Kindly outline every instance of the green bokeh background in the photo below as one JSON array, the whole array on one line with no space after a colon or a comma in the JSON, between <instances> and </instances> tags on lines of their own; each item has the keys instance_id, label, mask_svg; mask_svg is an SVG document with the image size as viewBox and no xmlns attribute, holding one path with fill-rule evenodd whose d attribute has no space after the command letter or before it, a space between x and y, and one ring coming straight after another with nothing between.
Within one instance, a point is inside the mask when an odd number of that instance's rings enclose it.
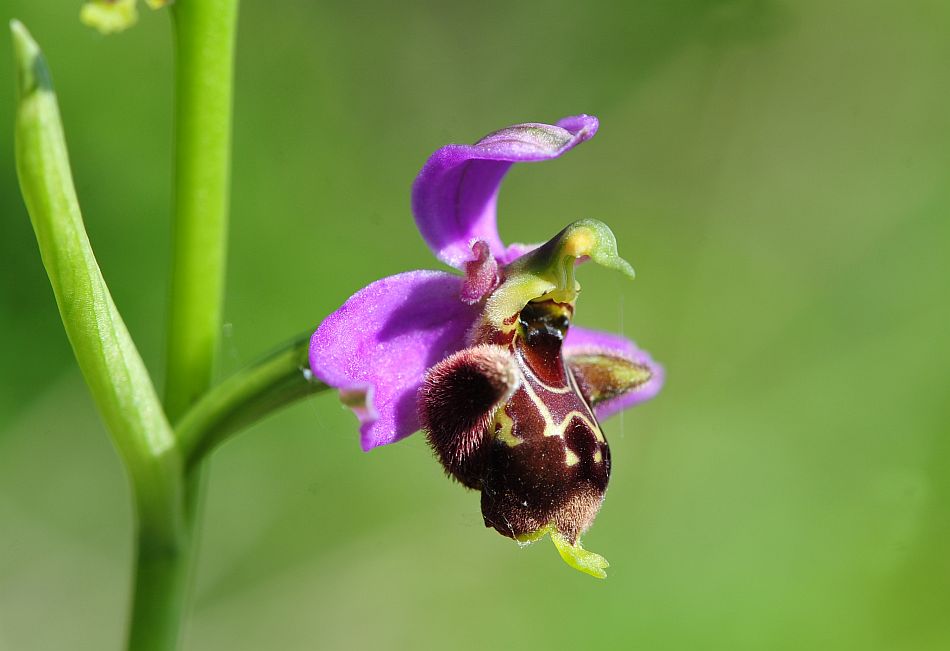
<instances>
[{"instance_id":1,"label":"green bokeh background","mask_svg":"<svg viewBox=\"0 0 950 651\"><path fill-rule=\"evenodd\" d=\"M589 111L602 119L600 135L559 161L513 168L500 198L501 232L506 241L543 240L577 217L596 217L610 224L639 275L635 284L593 267L583 268L579 323L633 336L667 366L668 384L659 399L605 423L615 462L609 498L585 544L611 560L610 577L602 583L567 568L548 544L521 549L481 525L477 496L447 481L419 436L368 454L359 451L355 420L330 394L317 397L261 423L220 450L213 461L186 649L724 649L944 650L950 647L950 305L950 7L943 1L711 0L515 3L494 0L476 3L244 2L239 33L232 224L221 375L314 324L356 290L380 276L437 264L415 231L408 206L409 186L427 154L446 142L469 142L501 126ZM74 364L17 188L12 157L12 63L0 55L0 261L0 650L121 648L131 555L129 494L123 472ZM0 17L22 19L46 51L60 98L80 201L103 272L150 369L161 382L169 263L171 55L168 15L144 10L138 27L106 38L78 23L78 3L5 0Z\"/></svg>"}]
</instances>

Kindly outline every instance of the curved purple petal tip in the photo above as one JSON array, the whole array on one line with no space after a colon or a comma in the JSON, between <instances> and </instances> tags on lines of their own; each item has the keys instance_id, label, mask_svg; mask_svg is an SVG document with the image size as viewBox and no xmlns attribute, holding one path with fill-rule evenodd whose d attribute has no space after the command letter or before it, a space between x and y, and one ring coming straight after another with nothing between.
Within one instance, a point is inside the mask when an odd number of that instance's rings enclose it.
<instances>
[{"instance_id":1,"label":"curved purple petal tip","mask_svg":"<svg viewBox=\"0 0 950 651\"><path fill-rule=\"evenodd\" d=\"M652 377L648 382L635 390L597 405L594 410L599 419L605 419L623 410L646 401L656 396L664 384L665 378L665 369L651 358L650 354L637 347L634 342L620 335L571 326L565 339L564 354L568 356L575 352L593 348L607 351L646 365L652 370Z\"/></svg>"},{"instance_id":2,"label":"curved purple petal tip","mask_svg":"<svg viewBox=\"0 0 950 651\"><path fill-rule=\"evenodd\" d=\"M446 273L435 271L412 271L385 278L375 282L356 293L322 323L312 337L310 345L310 362L313 373L321 381L340 390L341 400L354 411L360 421L361 441L364 450L399 440L418 430L417 393L427 369L466 346L466 335L479 313L478 307L465 304L459 300L462 278Z\"/></svg>"},{"instance_id":3,"label":"curved purple petal tip","mask_svg":"<svg viewBox=\"0 0 950 651\"><path fill-rule=\"evenodd\" d=\"M528 123L511 126L488 135L474 145L448 145L436 151L426 162L413 185L412 208L417 225L426 242L440 260L459 269L472 258L472 245L477 240L485 241L498 259L506 262L506 250L498 235L496 220L496 203L500 183L511 165L516 162L536 162L556 158L595 135L599 124L596 117L585 115L565 117L555 125Z\"/></svg>"}]
</instances>

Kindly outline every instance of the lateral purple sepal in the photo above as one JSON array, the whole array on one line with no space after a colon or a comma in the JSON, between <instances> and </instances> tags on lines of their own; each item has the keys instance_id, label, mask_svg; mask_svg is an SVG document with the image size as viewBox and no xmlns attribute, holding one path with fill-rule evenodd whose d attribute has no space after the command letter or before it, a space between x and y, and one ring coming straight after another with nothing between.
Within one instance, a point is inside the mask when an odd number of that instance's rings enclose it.
<instances>
[{"instance_id":1,"label":"lateral purple sepal","mask_svg":"<svg viewBox=\"0 0 950 651\"><path fill-rule=\"evenodd\" d=\"M313 373L321 381L340 390L342 399L353 408L361 423L361 443L364 450L397 441L417 431L420 426L417 410L417 393L427 369L466 346L466 334L479 314L479 308L459 301L462 278L438 271L412 271L381 279L357 292L319 326L310 342L310 362ZM352 405L361 391L365 396L365 405Z\"/></svg>"}]
</instances>

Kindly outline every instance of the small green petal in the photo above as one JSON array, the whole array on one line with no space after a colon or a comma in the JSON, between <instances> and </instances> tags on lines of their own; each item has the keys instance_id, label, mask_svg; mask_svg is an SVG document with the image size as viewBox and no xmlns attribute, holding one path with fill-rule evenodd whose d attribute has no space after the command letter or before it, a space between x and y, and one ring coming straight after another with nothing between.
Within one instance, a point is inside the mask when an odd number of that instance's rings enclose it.
<instances>
[{"instance_id":1,"label":"small green petal","mask_svg":"<svg viewBox=\"0 0 950 651\"><path fill-rule=\"evenodd\" d=\"M644 385L653 378L653 371L648 365L605 351L596 350L577 353L568 356L567 361L579 383L582 393L589 403L594 406L623 395Z\"/></svg>"},{"instance_id":2,"label":"small green petal","mask_svg":"<svg viewBox=\"0 0 950 651\"><path fill-rule=\"evenodd\" d=\"M137 23L138 15L136 5L136 0L94 0L83 5L80 12L80 19L83 24L96 29L103 34L109 34L122 31ZM149 2L150 6L156 7L153 2Z\"/></svg>"}]
</instances>

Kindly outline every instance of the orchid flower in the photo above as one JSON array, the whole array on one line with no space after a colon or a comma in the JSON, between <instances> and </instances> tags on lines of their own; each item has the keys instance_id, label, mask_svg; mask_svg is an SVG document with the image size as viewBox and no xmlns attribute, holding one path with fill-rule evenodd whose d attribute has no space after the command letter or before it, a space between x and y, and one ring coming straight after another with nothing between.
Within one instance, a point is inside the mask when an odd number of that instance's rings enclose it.
<instances>
[{"instance_id":1,"label":"orchid flower","mask_svg":"<svg viewBox=\"0 0 950 651\"><path fill-rule=\"evenodd\" d=\"M423 166L412 190L412 207L419 232L440 261L463 273L418 270L381 279L358 291L320 325L310 341L310 364L316 378L339 390L342 401L358 415L363 450L394 442L421 429L447 473L468 488L480 491L485 525L523 544L550 535L565 562L602 579L607 560L582 548L579 537L590 527L603 501L610 472L610 451L598 420L653 397L663 384L663 370L649 355L621 336L584 329L571 325L579 289L574 266L586 259L633 277L633 268L618 255L614 234L600 221L585 219L572 223L542 246L503 245L496 227L496 204L500 183L513 163L554 159L594 136L599 125L595 117L580 114L552 124L519 124L492 133L473 145L448 145L436 151Z\"/></svg>"}]
</instances>

